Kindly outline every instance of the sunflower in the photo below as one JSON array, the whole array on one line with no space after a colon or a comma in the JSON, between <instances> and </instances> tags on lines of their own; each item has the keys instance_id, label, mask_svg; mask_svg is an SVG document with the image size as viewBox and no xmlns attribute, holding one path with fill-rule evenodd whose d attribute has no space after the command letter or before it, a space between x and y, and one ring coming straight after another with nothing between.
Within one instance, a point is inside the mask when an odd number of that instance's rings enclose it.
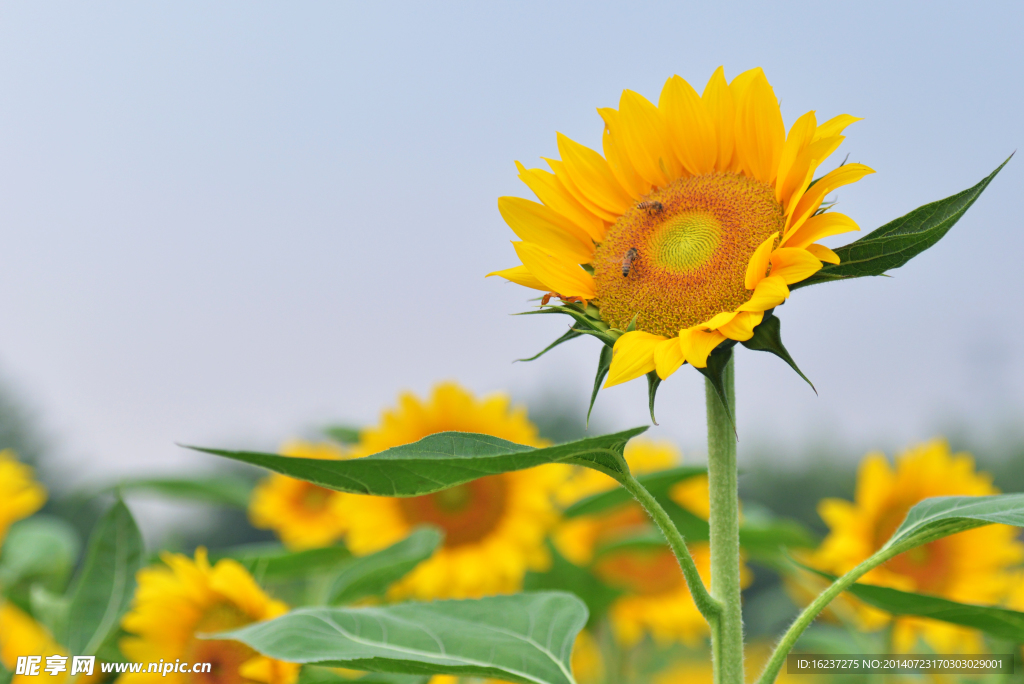
<instances>
[{"instance_id":1,"label":"sunflower","mask_svg":"<svg viewBox=\"0 0 1024 684\"><path fill-rule=\"evenodd\" d=\"M606 584L623 592L610 607L609 613L616 636L625 645L634 645L648 632L661 643L679 641L695 646L708 633L707 625L694 604L675 557L666 545L659 543L621 543L650 528L649 519L637 503L630 502L601 513L574 517L559 524L553 535L554 544L561 554L578 565L589 566L592 572ZM628 442L624 455L632 473L638 475L670 468L681 461L679 452L672 444L638 438ZM617 486L611 478L596 471L581 469L559 489L558 500L563 506ZM707 519L708 493L706 476L696 476L680 482L670 490L670 498L699 517ZM709 578L710 556L707 543L698 542L688 545L699 572L706 584Z\"/></svg>"},{"instance_id":2,"label":"sunflower","mask_svg":"<svg viewBox=\"0 0 1024 684\"><path fill-rule=\"evenodd\" d=\"M837 575L843 574L880 549L901 524L910 508L927 497L960 495L979 496L999 493L987 474L976 472L973 458L967 453L952 454L946 441L938 439L911 448L896 458L895 470L881 453L869 454L860 465L854 502L836 499L824 499L819 506L819 513L831 531L811 558L811 565ZM1017 541L1015 528L1003 525L989 525L932 541L895 557L864 576L862 582L974 604L996 604L1005 600L1015 585L1014 567L1024 559L1024 545ZM976 652L983 647L979 633L966 628L921 618L899 617L893 621L894 646L901 650L910 650L920 636L938 652ZM856 602L862 627L873 628L890 623L888 614Z\"/></svg>"},{"instance_id":3,"label":"sunflower","mask_svg":"<svg viewBox=\"0 0 1024 684\"><path fill-rule=\"evenodd\" d=\"M553 465L485 477L429 495L399 498L342 494L347 527L346 543L357 556L375 552L405 538L416 525L429 524L440 528L445 534L443 545L435 554L390 589L391 598L469 598L498 593L511 593L520 588L526 571L545 569L550 560L543 541L558 515L551 498L553 490L563 476L566 466ZM522 407L511 408L508 397L498 394L480 400L455 383L444 383L436 386L427 402L403 393L396 409L384 412L380 425L362 431L354 456L369 455L444 431L480 432L524 445L541 446L545 444Z\"/></svg>"},{"instance_id":4,"label":"sunflower","mask_svg":"<svg viewBox=\"0 0 1024 684\"><path fill-rule=\"evenodd\" d=\"M120 640L121 651L130 661L142 663L183 661L213 663L212 673L192 674L128 673L120 678L121 684L133 684L150 681L171 684L242 684L259 682L265 684L295 684L300 665L270 659L235 641L198 639L196 634L223 631L279 616L287 611L287 605L267 596L243 567L234 560L223 559L211 566L204 548L196 550L194 560L180 554L162 553L164 565L145 568L137 573L138 584L131 608L122 620L122 628L133 635Z\"/></svg>"},{"instance_id":5,"label":"sunflower","mask_svg":"<svg viewBox=\"0 0 1024 684\"><path fill-rule=\"evenodd\" d=\"M252 524L258 528L273 530L287 547L294 550L301 550L326 546L335 542L343 536L345 529L345 519L338 509L338 503L341 493L304 481L274 473L262 480L253 491L249 506L249 517ZM281 453L286 456L319 459L340 459L346 456L340 448L330 443L315 444L293 440L282 447Z\"/></svg>"},{"instance_id":6,"label":"sunflower","mask_svg":"<svg viewBox=\"0 0 1024 684\"><path fill-rule=\"evenodd\" d=\"M15 672L18 656L39 655L44 657L40 665L40 672L46 665L45 657L51 655L66 655L66 651L55 642L49 632L32 618L9 601L5 602L0 599L0 662L9 672ZM39 678L27 675L15 675L11 684L25 684ZM68 675L66 671L57 674L52 681L58 684L66 679ZM46 672L48 681L51 676Z\"/></svg>"},{"instance_id":7,"label":"sunflower","mask_svg":"<svg viewBox=\"0 0 1024 684\"><path fill-rule=\"evenodd\" d=\"M1 546L11 525L15 522L31 515L41 508L46 500L46 490L33 479L33 473L31 468L18 462L11 450L2 450L0 454L0 544Z\"/></svg>"},{"instance_id":8,"label":"sunflower","mask_svg":"<svg viewBox=\"0 0 1024 684\"><path fill-rule=\"evenodd\" d=\"M598 109L604 123L603 156L559 133L556 138L561 159L546 159L551 171L525 168L517 162L519 175L541 203L514 197L499 198L499 212L521 241L512 243L522 265L491 274L546 293L543 302L555 296L574 305L575 311L593 321L592 328L616 339L606 388L654 371L664 381L685 362L704 369L709 353L725 340L748 341L769 311L787 300L790 285L809 278L825 263L839 263L839 257L817 240L859 228L848 216L823 209L823 199L836 188L857 181L873 170L860 164L844 164L814 181L815 170L844 141L843 130L858 119L844 113L819 125L814 111L797 118L787 135L775 93L760 68L747 71L728 83L719 67L700 96L682 77L674 76L664 84L657 106L630 89L623 92L617 109Z\"/></svg>"}]
</instances>

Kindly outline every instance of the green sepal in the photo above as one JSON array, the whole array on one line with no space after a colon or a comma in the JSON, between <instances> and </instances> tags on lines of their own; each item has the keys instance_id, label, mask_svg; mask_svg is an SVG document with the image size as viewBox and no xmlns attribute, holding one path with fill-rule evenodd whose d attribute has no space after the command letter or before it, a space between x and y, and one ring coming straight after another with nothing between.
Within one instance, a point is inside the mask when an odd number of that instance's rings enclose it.
<instances>
[{"instance_id":1,"label":"green sepal","mask_svg":"<svg viewBox=\"0 0 1024 684\"><path fill-rule=\"evenodd\" d=\"M655 400L657 391L662 381L661 380L656 371L651 371L646 374L648 389L649 410L651 418L653 424L657 426L658 424L655 417Z\"/></svg>"},{"instance_id":2,"label":"green sepal","mask_svg":"<svg viewBox=\"0 0 1024 684\"><path fill-rule=\"evenodd\" d=\"M589 421L591 413L599 391L609 371L612 358L612 347L608 346L602 346L599 355L599 361L589 405L586 420L586 426L589 427Z\"/></svg>"},{"instance_id":3,"label":"green sepal","mask_svg":"<svg viewBox=\"0 0 1024 684\"><path fill-rule=\"evenodd\" d=\"M811 381L801 371L783 344L781 337L781 322L770 310L765 313L764 318L760 324L753 329L753 337L740 343L748 349L772 353L784 361L817 393L816 389Z\"/></svg>"},{"instance_id":4,"label":"green sepal","mask_svg":"<svg viewBox=\"0 0 1024 684\"><path fill-rule=\"evenodd\" d=\"M705 368L697 368L711 383L716 393L726 410L726 414L729 418L732 428L736 433L736 427L732 417L732 412L725 392L724 379L724 371L733 354L732 348L735 344L735 341L727 339L717 347L709 354Z\"/></svg>"},{"instance_id":5,"label":"green sepal","mask_svg":"<svg viewBox=\"0 0 1024 684\"><path fill-rule=\"evenodd\" d=\"M361 429L345 425L331 425L323 429L323 433L332 440L343 445L356 444L359 442Z\"/></svg>"},{"instance_id":6,"label":"green sepal","mask_svg":"<svg viewBox=\"0 0 1024 684\"><path fill-rule=\"evenodd\" d=\"M610 329L606 323L589 315L585 310L573 305L547 305L532 311L523 312L513 315L527 315L561 313L571 316L581 327L573 329L582 334L588 334L598 338L606 345L612 346L621 333Z\"/></svg>"},{"instance_id":7,"label":"green sepal","mask_svg":"<svg viewBox=\"0 0 1024 684\"><path fill-rule=\"evenodd\" d=\"M988 176L971 188L941 200L924 205L897 219L873 231L859 240L834 250L840 259L840 264L826 264L814 276L790 286L790 291L817 283L869 276L878 276L905 264L915 256L937 243L961 217L1014 155L1012 155Z\"/></svg>"},{"instance_id":8,"label":"green sepal","mask_svg":"<svg viewBox=\"0 0 1024 684\"><path fill-rule=\"evenodd\" d=\"M584 333L572 328L571 327L568 331L551 343L538 353L530 357L515 360L518 362L527 362L535 360L558 345L581 336Z\"/></svg>"}]
</instances>

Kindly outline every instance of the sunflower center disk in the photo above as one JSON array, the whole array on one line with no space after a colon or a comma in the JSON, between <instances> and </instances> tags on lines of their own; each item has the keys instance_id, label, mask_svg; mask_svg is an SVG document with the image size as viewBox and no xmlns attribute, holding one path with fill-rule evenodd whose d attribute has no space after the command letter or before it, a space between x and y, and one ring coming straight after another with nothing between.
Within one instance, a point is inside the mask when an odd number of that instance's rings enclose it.
<instances>
[{"instance_id":1,"label":"sunflower center disk","mask_svg":"<svg viewBox=\"0 0 1024 684\"><path fill-rule=\"evenodd\" d=\"M480 541L496 529L504 518L507 496L507 481L502 475L481 478L434 494L398 499L403 516L410 525L431 524L441 528L445 534L444 546L451 548Z\"/></svg>"},{"instance_id":2,"label":"sunflower center disk","mask_svg":"<svg viewBox=\"0 0 1024 684\"><path fill-rule=\"evenodd\" d=\"M735 310L753 295L744 285L747 264L757 247L768 237L784 228L785 216L771 186L729 171L679 179L656 191L625 212L608 231L593 260L601 316L613 327L625 329L636 315L636 329L669 337L675 336L680 330L704 323L720 312Z\"/></svg>"}]
</instances>

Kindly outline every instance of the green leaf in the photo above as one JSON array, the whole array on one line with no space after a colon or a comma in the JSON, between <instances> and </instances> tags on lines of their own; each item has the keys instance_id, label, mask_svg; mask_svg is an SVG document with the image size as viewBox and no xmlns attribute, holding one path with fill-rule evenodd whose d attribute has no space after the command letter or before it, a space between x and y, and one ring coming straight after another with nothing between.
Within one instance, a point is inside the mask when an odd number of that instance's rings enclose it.
<instances>
[{"instance_id":1,"label":"green leaf","mask_svg":"<svg viewBox=\"0 0 1024 684\"><path fill-rule=\"evenodd\" d=\"M706 367L696 369L710 381L725 410L726 414L732 423L732 413L725 390L724 381L724 375L725 369L733 354L732 348L736 342L726 340L712 351L708 357ZM733 430L736 431L736 425L732 424Z\"/></svg>"},{"instance_id":2,"label":"green leaf","mask_svg":"<svg viewBox=\"0 0 1024 684\"><path fill-rule=\"evenodd\" d=\"M817 393L816 389L811 381L801 371L784 346L781 339L781 321L769 311L765 315L763 322L754 328L752 337L748 340L741 342L745 347L754 350L772 353L784 361Z\"/></svg>"},{"instance_id":3,"label":"green leaf","mask_svg":"<svg viewBox=\"0 0 1024 684\"><path fill-rule=\"evenodd\" d=\"M924 617L980 630L995 637L1012 640L1016 643L1024 643L1024 612L991 606L965 604L937 597L884 587L855 583L846 590L868 604L897 616L913 616ZM835 576L794 561L803 569L830 581L837 580Z\"/></svg>"},{"instance_id":4,"label":"green leaf","mask_svg":"<svg viewBox=\"0 0 1024 684\"><path fill-rule=\"evenodd\" d=\"M0 684L10 684L13 680L13 671L7 670L3 663L0 663Z\"/></svg>"},{"instance_id":5,"label":"green leaf","mask_svg":"<svg viewBox=\"0 0 1024 684\"><path fill-rule=\"evenodd\" d=\"M163 497L223 505L246 509L254 486L251 480L225 475L220 475L213 477L175 478L149 478L122 481L107 490L119 489L123 492L132 492L141 491L157 494Z\"/></svg>"},{"instance_id":6,"label":"green leaf","mask_svg":"<svg viewBox=\"0 0 1024 684\"><path fill-rule=\"evenodd\" d=\"M279 580L303 577L317 573L336 570L351 560L351 553L344 546L333 546L297 551L291 551L277 543L265 543L240 546L210 553L210 558L214 561L224 558L234 558L259 580Z\"/></svg>"},{"instance_id":7,"label":"green leaf","mask_svg":"<svg viewBox=\"0 0 1024 684\"><path fill-rule=\"evenodd\" d=\"M90 538L88 551L84 566L76 581L76 589L72 592L68 618L68 630L65 644L69 652L78 655L94 655L118 628L121 617L128 607L134 591L136 572L141 568L143 557L143 541L131 513L121 500L117 500L111 508L98 522Z\"/></svg>"},{"instance_id":8,"label":"green leaf","mask_svg":"<svg viewBox=\"0 0 1024 684\"><path fill-rule=\"evenodd\" d=\"M657 391L662 381L655 371L651 371L646 374L648 388L649 410L652 423L657 426L658 424L655 417L654 407L655 409L655 399Z\"/></svg>"},{"instance_id":9,"label":"green leaf","mask_svg":"<svg viewBox=\"0 0 1024 684\"><path fill-rule=\"evenodd\" d=\"M706 474L707 470L706 466L680 466L673 468L637 476L637 481L656 497L667 494L672 485L697 475ZM616 488L587 497L576 502L568 507L563 513L564 517L569 518L585 515L592 515L622 504L633 501L632 497L623 487Z\"/></svg>"},{"instance_id":10,"label":"green leaf","mask_svg":"<svg viewBox=\"0 0 1024 684\"><path fill-rule=\"evenodd\" d=\"M859 240L835 250L840 259L840 264L827 264L813 276L803 281L790 285L791 290L822 282L869 276L877 276L906 264L910 259L932 246L945 235L975 201L1012 156L976 185L955 195L923 206L875 230Z\"/></svg>"},{"instance_id":11,"label":"green leaf","mask_svg":"<svg viewBox=\"0 0 1024 684\"><path fill-rule=\"evenodd\" d=\"M577 596L586 604L589 614L587 626L597 625L614 601L621 593L603 583L588 570L578 566L566 559L549 542L549 549L552 559L551 567L544 573L528 572L524 579L524 590L529 591L567 591Z\"/></svg>"},{"instance_id":12,"label":"green leaf","mask_svg":"<svg viewBox=\"0 0 1024 684\"><path fill-rule=\"evenodd\" d=\"M1002 524L1024 527L1024 493L984 496L950 496L925 499L911 508L903 522L886 544L882 547L882 551L898 548L902 550L915 547L933 540L969 529L990 524Z\"/></svg>"},{"instance_id":13,"label":"green leaf","mask_svg":"<svg viewBox=\"0 0 1024 684\"><path fill-rule=\"evenodd\" d=\"M612 358L612 347L604 345L600 349L598 367L589 404L586 421L586 425L589 426L589 419L599 391L604 382L609 370Z\"/></svg>"},{"instance_id":14,"label":"green leaf","mask_svg":"<svg viewBox=\"0 0 1024 684\"><path fill-rule=\"evenodd\" d=\"M574 339L585 334L577 330L570 328L568 331L535 355L527 358L517 359L520 362L527 362L535 360L555 347L567 341Z\"/></svg>"},{"instance_id":15,"label":"green leaf","mask_svg":"<svg viewBox=\"0 0 1024 684\"><path fill-rule=\"evenodd\" d=\"M303 608L266 622L256 623L234 631L209 636L237 640L267 656L285 661L408 674L447 674L493 678L525 684L574 684L569 661L576 635L587 621L587 608L577 597L559 591L490 597L477 600L417 602L370 608Z\"/></svg>"},{"instance_id":16,"label":"green leaf","mask_svg":"<svg viewBox=\"0 0 1024 684\"><path fill-rule=\"evenodd\" d=\"M12 525L2 547L0 558L0 585L10 587L24 580L42 580L49 589L63 591L64 585L77 561L81 545L77 532L65 521L55 517L44 515L36 515Z\"/></svg>"},{"instance_id":17,"label":"green leaf","mask_svg":"<svg viewBox=\"0 0 1024 684\"><path fill-rule=\"evenodd\" d=\"M349 603L364 597L383 594L391 584L400 579L415 568L418 564L430 557L443 539L443 534L439 530L429 527L422 527L412 532L407 538L379 552L356 559L345 567L335 580L330 590L328 604L335 605Z\"/></svg>"},{"instance_id":18,"label":"green leaf","mask_svg":"<svg viewBox=\"0 0 1024 684\"><path fill-rule=\"evenodd\" d=\"M431 435L417 442L392 448L370 456L347 460L329 460L287 457L257 452L230 451L192 447L197 450L256 465L328 488L352 493L404 497L432 493L486 476L533 467L547 463L565 463L591 467L616 478L629 471L622 455L627 440L647 430L646 426L612 434L587 438L551 447L533 448L484 434L448 432Z\"/></svg>"},{"instance_id":19,"label":"green leaf","mask_svg":"<svg viewBox=\"0 0 1024 684\"><path fill-rule=\"evenodd\" d=\"M323 433L331 439L343 445L358 444L360 437L360 429L354 427L342 425L332 425L323 429Z\"/></svg>"},{"instance_id":20,"label":"green leaf","mask_svg":"<svg viewBox=\"0 0 1024 684\"><path fill-rule=\"evenodd\" d=\"M297 684L427 684L430 678L425 675L411 675L387 673L370 673L356 678L348 677L339 674L332 669L318 666L307 665L301 668Z\"/></svg>"}]
</instances>

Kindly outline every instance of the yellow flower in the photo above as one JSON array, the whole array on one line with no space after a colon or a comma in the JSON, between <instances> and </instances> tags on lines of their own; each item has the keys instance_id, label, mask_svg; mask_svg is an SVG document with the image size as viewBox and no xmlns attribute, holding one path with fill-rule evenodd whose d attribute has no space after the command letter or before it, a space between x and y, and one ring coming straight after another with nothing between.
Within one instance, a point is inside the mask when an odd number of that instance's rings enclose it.
<instances>
[{"instance_id":1,"label":"yellow flower","mask_svg":"<svg viewBox=\"0 0 1024 684\"><path fill-rule=\"evenodd\" d=\"M255 527L273 530L287 547L296 551L330 545L342 537L345 531L345 519L338 509L339 493L308 482L291 478L275 473L263 479L253 491L249 506L249 519ZM337 459L347 457L338 446L328 443L314 444L293 440L282 447L281 453L287 456L320 459Z\"/></svg>"},{"instance_id":2,"label":"yellow flower","mask_svg":"<svg viewBox=\"0 0 1024 684\"><path fill-rule=\"evenodd\" d=\"M389 590L392 598L464 598L517 591L528 569L543 570L550 561L543 541L558 515L551 499L553 489L563 476L565 466L545 466L533 469L490 476L429 495L401 498L343 495L347 526L346 543L357 556L374 552L405 538L416 525L430 524L443 529L445 538L442 548ZM508 397L497 394L480 400L453 382L438 384L427 402L408 394L401 395L397 409L384 412L380 425L363 431L354 455L365 456L443 431L481 432L521 444L543 446L536 427L528 420L525 409L510 407Z\"/></svg>"},{"instance_id":3,"label":"yellow flower","mask_svg":"<svg viewBox=\"0 0 1024 684\"><path fill-rule=\"evenodd\" d=\"M230 559L222 559L211 567L204 548L196 550L195 560L179 554L163 553L162 558L166 565L144 568L137 573L138 585L131 609L122 620L122 627L133 635L120 640L121 651L129 660L140 663L185 661L213 663L213 674L150 673L126 674L120 678L121 684L141 684L145 682L163 682L167 684L243 684L258 682L264 684L295 684L300 665L269 659L236 641L196 639L196 634L222 631L273 618L287 612L286 604L269 598L240 564Z\"/></svg>"},{"instance_id":4,"label":"yellow flower","mask_svg":"<svg viewBox=\"0 0 1024 684\"><path fill-rule=\"evenodd\" d=\"M609 612L617 638L626 645L635 644L648 632L659 642L681 641L694 646L707 634L707 625L693 602L675 557L666 545L626 546L601 552L601 547L629 537L640 529L651 527L647 515L634 501L601 513L571 518L560 523L553 534L553 540L560 553L577 565L588 566L605 583L624 592L612 605ZM624 454L633 475L639 475L666 469L678 464L681 459L678 450L669 443L638 438L629 442ZM581 469L559 489L558 501L566 506L584 498L618 486L611 478L596 471ZM706 475L681 481L669 491L674 501L699 517L707 518L708 494ZM704 581L708 582L710 558L708 544L699 542L690 544L691 553Z\"/></svg>"},{"instance_id":5,"label":"yellow flower","mask_svg":"<svg viewBox=\"0 0 1024 684\"><path fill-rule=\"evenodd\" d=\"M10 602L4 602L0 598L0 662L10 673L15 671L18 657L31 655L42 656L43 660L40 664L40 673L46 667L46 656L57 655L67 656L66 651L54 641L49 632L30 617ZM38 676L15 675L11 684L25 684L38 680ZM65 671L54 676L44 673L48 681L58 684L66 680L68 673Z\"/></svg>"},{"instance_id":6,"label":"yellow flower","mask_svg":"<svg viewBox=\"0 0 1024 684\"><path fill-rule=\"evenodd\" d=\"M499 212L521 241L512 243L522 265L493 273L517 283L575 303L613 329L625 332L635 320L635 329L618 337L606 387L627 381L654 370L664 380L685 362L704 369L710 352L725 340L748 341L767 311L786 301L790 285L812 276L825 262L838 263L838 255L816 241L831 235L859 229L852 219L840 213L821 211L824 198L836 188L855 182L873 170L860 164L844 164L812 183L816 169L844 141L843 130L858 119L844 113L819 125L813 110L797 119L787 135L775 93L760 68L747 71L728 84L720 67L700 95L678 75L667 80L656 106L630 89L622 93L618 109L598 109L604 121L603 156L558 133L559 159L547 159L551 172L519 166L520 176L541 203L513 197L499 198Z\"/></svg>"},{"instance_id":7,"label":"yellow flower","mask_svg":"<svg viewBox=\"0 0 1024 684\"><path fill-rule=\"evenodd\" d=\"M31 515L41 508L46 500L46 490L33 479L32 469L18 462L12 450L2 450L0 454L0 544L1 546L12 523Z\"/></svg>"},{"instance_id":8,"label":"yellow flower","mask_svg":"<svg viewBox=\"0 0 1024 684\"><path fill-rule=\"evenodd\" d=\"M965 453L952 454L945 440L934 440L909 449L897 458L895 470L881 453L868 454L859 469L854 503L837 499L822 500L818 511L831 531L811 560L812 565L837 575L845 573L878 550L899 526L912 506L928 497L959 495L978 496L998 493L987 474L976 472L972 457ZM1017 529L1002 525L990 525L939 539L899 555L861 578L861 582L942 597L960 602L978 604L996 604L1006 599L1014 584L1012 568L1024 559L1024 545L1016 541ZM968 652L982 649L981 637L973 630L926 619L903 617L894 620L893 643L900 650L911 649L920 635L938 652ZM857 602L862 627L871 629L889 623L889 615Z\"/></svg>"}]
</instances>

